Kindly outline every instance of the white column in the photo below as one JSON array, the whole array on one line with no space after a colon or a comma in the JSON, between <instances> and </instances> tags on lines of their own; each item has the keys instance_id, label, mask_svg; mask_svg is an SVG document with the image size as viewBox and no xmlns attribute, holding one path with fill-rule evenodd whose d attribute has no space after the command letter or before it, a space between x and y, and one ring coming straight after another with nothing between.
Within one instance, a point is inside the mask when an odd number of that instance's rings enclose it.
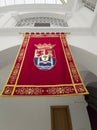
<instances>
[{"instance_id":1,"label":"white column","mask_svg":"<svg viewBox=\"0 0 97 130\"><path fill-rule=\"evenodd\" d=\"M73 14L80 9L83 5L83 4L82 0L74 0L73 10Z\"/></svg>"},{"instance_id":2,"label":"white column","mask_svg":"<svg viewBox=\"0 0 97 130\"><path fill-rule=\"evenodd\" d=\"M76 11L78 6L78 0L74 0L73 11L73 15Z\"/></svg>"},{"instance_id":3,"label":"white column","mask_svg":"<svg viewBox=\"0 0 97 130\"><path fill-rule=\"evenodd\" d=\"M97 34L97 3L94 11L94 14L93 21L91 25L91 30L95 33Z\"/></svg>"}]
</instances>

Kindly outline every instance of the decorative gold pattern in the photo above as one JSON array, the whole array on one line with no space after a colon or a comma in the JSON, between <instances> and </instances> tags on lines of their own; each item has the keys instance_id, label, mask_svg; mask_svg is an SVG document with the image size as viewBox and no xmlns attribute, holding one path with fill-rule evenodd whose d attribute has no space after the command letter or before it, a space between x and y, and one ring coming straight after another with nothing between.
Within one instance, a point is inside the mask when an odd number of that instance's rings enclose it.
<instances>
[{"instance_id":1,"label":"decorative gold pattern","mask_svg":"<svg viewBox=\"0 0 97 130\"><path fill-rule=\"evenodd\" d=\"M84 87L82 86L84 85L76 85L76 90L77 88L78 93L84 93L86 91Z\"/></svg>"},{"instance_id":2,"label":"decorative gold pattern","mask_svg":"<svg viewBox=\"0 0 97 130\"><path fill-rule=\"evenodd\" d=\"M17 58L16 61L16 63L14 67L10 77L8 81L8 84L15 84L17 78L21 65L25 52L27 43L28 43L28 37L29 39L28 35L29 37L28 33L25 37L22 45Z\"/></svg>"},{"instance_id":3,"label":"decorative gold pattern","mask_svg":"<svg viewBox=\"0 0 97 130\"><path fill-rule=\"evenodd\" d=\"M11 95L12 91L13 91L13 87L8 86L4 88L6 89L4 90L3 95Z\"/></svg>"},{"instance_id":4,"label":"decorative gold pattern","mask_svg":"<svg viewBox=\"0 0 97 130\"><path fill-rule=\"evenodd\" d=\"M60 87L54 88L50 88L46 91L50 94L57 95L64 94L75 93L75 91L73 87L67 86L69 87Z\"/></svg>"},{"instance_id":5,"label":"decorative gold pattern","mask_svg":"<svg viewBox=\"0 0 97 130\"><path fill-rule=\"evenodd\" d=\"M43 91L41 88L33 88L29 87L31 88L28 87L24 88L26 87L22 87L20 88L16 88L14 92L16 95L42 95Z\"/></svg>"},{"instance_id":6,"label":"decorative gold pattern","mask_svg":"<svg viewBox=\"0 0 97 130\"><path fill-rule=\"evenodd\" d=\"M72 76L72 77L74 81L74 83L80 83L81 81L79 76L75 65L73 61L71 53L69 47L68 49L68 45L65 38L63 34L62 35L62 41L64 42L65 46L64 48L65 52L68 62Z\"/></svg>"}]
</instances>

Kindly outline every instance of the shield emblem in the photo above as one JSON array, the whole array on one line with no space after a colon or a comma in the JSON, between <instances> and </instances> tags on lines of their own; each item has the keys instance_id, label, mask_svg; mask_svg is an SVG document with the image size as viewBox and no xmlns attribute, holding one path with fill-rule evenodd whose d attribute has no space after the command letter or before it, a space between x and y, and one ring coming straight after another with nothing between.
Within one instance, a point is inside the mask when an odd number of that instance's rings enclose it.
<instances>
[{"instance_id":1,"label":"shield emblem","mask_svg":"<svg viewBox=\"0 0 97 130\"><path fill-rule=\"evenodd\" d=\"M48 44L44 43L46 44L40 44L34 45L38 48L36 50L35 48L34 59L34 63L37 68L43 70L49 70L53 68L55 66L56 62L55 50L52 48L56 45Z\"/></svg>"}]
</instances>

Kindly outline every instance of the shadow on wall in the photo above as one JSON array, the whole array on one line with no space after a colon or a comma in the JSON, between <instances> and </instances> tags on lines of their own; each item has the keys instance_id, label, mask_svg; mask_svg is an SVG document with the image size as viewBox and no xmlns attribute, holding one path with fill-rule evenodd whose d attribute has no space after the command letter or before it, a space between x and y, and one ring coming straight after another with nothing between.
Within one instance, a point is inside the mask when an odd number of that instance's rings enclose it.
<instances>
[{"instance_id":1,"label":"shadow on wall","mask_svg":"<svg viewBox=\"0 0 97 130\"><path fill-rule=\"evenodd\" d=\"M82 77L83 81L86 86L91 83L96 82L97 82L97 76L93 73L89 71L80 71L80 73Z\"/></svg>"},{"instance_id":2,"label":"shadow on wall","mask_svg":"<svg viewBox=\"0 0 97 130\"><path fill-rule=\"evenodd\" d=\"M84 79L84 83L86 84L86 87L89 93L88 95L85 95L85 99L88 104L88 106L92 108L93 110L91 112L90 111L87 112L90 112L89 115L90 116L90 120L91 122L92 120L91 125L93 128L93 130L97 130L97 124L96 126L94 122L96 121L94 120L95 116L93 115L93 111L96 110L95 114L97 119L97 76L90 72L85 72L87 71L83 72L83 75L86 76L82 79Z\"/></svg>"}]
</instances>

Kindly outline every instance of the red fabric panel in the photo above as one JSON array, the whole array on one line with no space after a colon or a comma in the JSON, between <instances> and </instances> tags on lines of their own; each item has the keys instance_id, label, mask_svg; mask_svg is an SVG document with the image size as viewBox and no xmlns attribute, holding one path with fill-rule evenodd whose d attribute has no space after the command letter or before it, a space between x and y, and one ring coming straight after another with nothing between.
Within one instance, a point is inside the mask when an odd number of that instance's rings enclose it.
<instances>
[{"instance_id":1,"label":"red fabric panel","mask_svg":"<svg viewBox=\"0 0 97 130\"><path fill-rule=\"evenodd\" d=\"M19 79L17 84L21 85L24 84L28 85L32 84L39 85L48 85L52 84L50 85L59 84L65 84L72 83L68 69L66 62L66 59L64 58L64 54L61 43L60 38L58 37L52 38L54 37L47 37L37 38L31 37L31 39L30 39L26 54L24 62ZM56 56L56 64L52 69L48 70L41 70L37 68L34 64L34 56L35 48L36 50L35 44L39 44L39 43L43 44L45 43L49 43L47 44L51 43L57 45L54 48Z\"/></svg>"}]
</instances>

